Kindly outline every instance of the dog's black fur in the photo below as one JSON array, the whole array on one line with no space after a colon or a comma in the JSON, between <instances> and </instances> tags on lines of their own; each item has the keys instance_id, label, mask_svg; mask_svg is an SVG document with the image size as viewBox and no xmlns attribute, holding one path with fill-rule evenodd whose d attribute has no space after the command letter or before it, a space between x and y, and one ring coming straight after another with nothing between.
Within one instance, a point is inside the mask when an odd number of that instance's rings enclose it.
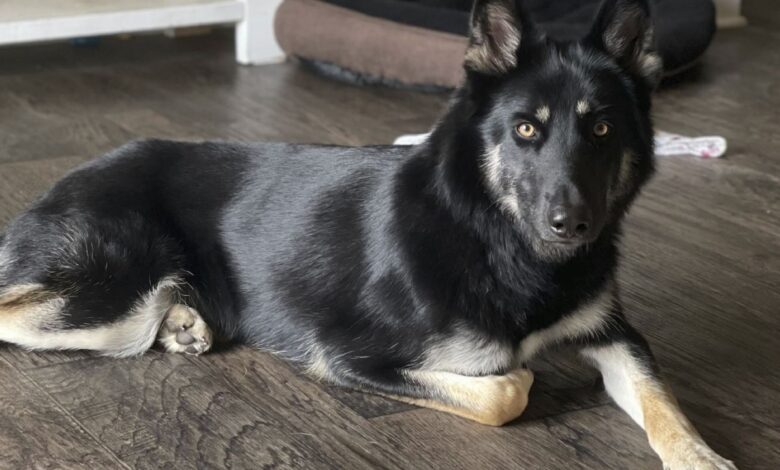
<instances>
[{"instance_id":1,"label":"dog's black fur","mask_svg":"<svg viewBox=\"0 0 780 470\"><path fill-rule=\"evenodd\" d=\"M447 335L455 324L466 325L487 338L516 345L531 332L550 326L601 290L615 272L621 218L652 170L650 95L655 76L642 75L625 62L637 57L613 57L602 39L611 11L605 7L590 37L578 43L556 44L535 33L519 7L508 1L520 22L522 40L514 58L518 64L502 71L467 62L467 79L428 141L420 146L352 148L274 144L189 143L149 141L130 144L72 172L8 227L2 247L7 256L0 277L0 288L25 283L43 284L51 291L68 294L60 328L88 328L120 319L142 295L167 276L185 277L191 302L221 336L278 351L293 359L306 360L314 343L334 359L332 371L339 382L408 394L396 371L418 364L430 337ZM546 225L549 208L562 196L571 204L585 205L593 220L587 236L570 243L555 238ZM498 185L486 183L485 155L501 144ZM526 141L513 129L527 120L539 134ZM517 214L497 202L510 188L516 196ZM592 136L593 125L608 122L611 134L603 138ZM581 118L574 112L578 100L586 100L591 110ZM485 22L488 9L475 10L475 31ZM542 106L549 107L549 122L543 123L533 113ZM629 180L619 181L622 164L629 164ZM631 31L622 40L641 41L640 31ZM473 38L471 47L484 47L479 38Z\"/></svg>"},{"instance_id":2,"label":"dog's black fur","mask_svg":"<svg viewBox=\"0 0 780 470\"><path fill-rule=\"evenodd\" d=\"M660 382L647 343L625 320L614 281L622 217L653 170L650 94L660 75L646 0L605 0L590 35L577 43L554 43L535 31L517 0L478 0L474 9L463 84L426 142L418 146L349 148L308 145L153 142L132 143L71 172L9 226L0 240L0 339L32 348L85 348L119 356L142 353L158 338L171 352L204 352L211 334L200 318L222 337L275 351L331 382L394 396L489 424L503 424L523 412L529 380L517 367L548 342L572 342L601 369L608 393L647 431L650 442L669 469L736 468L706 446ZM201 343L194 347L186 331L199 331Z\"/></svg>"},{"instance_id":3,"label":"dog's black fur","mask_svg":"<svg viewBox=\"0 0 780 470\"><path fill-rule=\"evenodd\" d=\"M649 97L661 70L652 53L645 1L608 0L590 36L577 43L557 44L537 33L514 0L484 0L475 8L464 82L429 139L420 146L347 148L309 145L202 143L147 141L129 144L70 173L9 226L0 246L0 291L21 284L41 285L66 299L58 323L48 328L88 329L122 320L142 296L167 277L183 279L182 295L221 336L266 348L303 363L324 358L332 381L390 394L427 397L427 391L400 372L420 365L432 338L445 338L464 326L483 340L517 347L529 334L553 325L608 288L616 269L621 219L654 167ZM643 341L625 324L615 302L612 326L587 339L591 344L629 337L637 351L647 351ZM555 209L585 221L578 233L556 234L549 217ZM517 133L523 123L536 130L529 139ZM607 136L593 135L600 122L607 126ZM504 365L480 373L502 374Z\"/></svg>"}]
</instances>

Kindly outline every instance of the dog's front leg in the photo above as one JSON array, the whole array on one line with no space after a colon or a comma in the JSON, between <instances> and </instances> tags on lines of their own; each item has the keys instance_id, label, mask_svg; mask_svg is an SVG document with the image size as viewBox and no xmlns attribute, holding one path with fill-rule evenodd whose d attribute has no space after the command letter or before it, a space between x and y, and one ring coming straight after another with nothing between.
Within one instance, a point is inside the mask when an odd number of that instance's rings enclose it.
<instances>
[{"instance_id":1,"label":"dog's front leg","mask_svg":"<svg viewBox=\"0 0 780 470\"><path fill-rule=\"evenodd\" d=\"M683 413L668 387L662 382L647 343L625 320L622 316L618 316L610 328L608 340L585 346L581 351L584 356L594 362L602 374L606 390L619 406L624 410L646 431L650 445L662 460L666 470L736 470L735 465L717 454L707 445Z\"/></svg>"}]
</instances>

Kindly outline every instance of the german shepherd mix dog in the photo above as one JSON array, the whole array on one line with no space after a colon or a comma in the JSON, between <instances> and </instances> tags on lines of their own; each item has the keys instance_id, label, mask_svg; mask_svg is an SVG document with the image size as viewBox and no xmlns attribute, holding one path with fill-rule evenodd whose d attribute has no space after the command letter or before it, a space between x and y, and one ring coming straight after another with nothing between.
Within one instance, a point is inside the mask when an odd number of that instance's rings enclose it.
<instances>
[{"instance_id":1,"label":"german shepherd mix dog","mask_svg":"<svg viewBox=\"0 0 780 470\"><path fill-rule=\"evenodd\" d=\"M282 144L189 143L150 141L129 144L73 171L9 225L0 243L0 339L32 349L87 349L118 357L141 354L158 341L169 351L199 354L209 350L214 334L269 350L298 363L318 378L462 416L484 424L503 425L524 411L533 375L521 366L544 347L554 344L572 344L601 370L608 394L647 432L650 444L670 469L735 469L706 445L660 380L647 343L625 320L615 280L622 217L653 170L650 95L661 74L646 0L606 0L588 37L573 43L555 43L537 32L522 12L520 0L478 0L475 7L465 59L466 79L428 140L419 146L352 148Z\"/></svg>"}]
</instances>

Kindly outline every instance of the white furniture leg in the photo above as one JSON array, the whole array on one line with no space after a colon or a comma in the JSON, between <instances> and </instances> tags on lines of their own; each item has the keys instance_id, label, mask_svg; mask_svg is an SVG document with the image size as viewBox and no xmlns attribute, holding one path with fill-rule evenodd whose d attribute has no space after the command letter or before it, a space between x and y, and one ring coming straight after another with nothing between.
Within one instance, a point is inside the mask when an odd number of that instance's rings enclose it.
<instances>
[{"instance_id":1,"label":"white furniture leg","mask_svg":"<svg viewBox=\"0 0 780 470\"><path fill-rule=\"evenodd\" d=\"M277 62L284 58L284 54L276 42L273 30L273 18L276 10L283 0L242 0L245 7L244 19L236 25L236 62L247 65Z\"/></svg>"},{"instance_id":2,"label":"white furniture leg","mask_svg":"<svg viewBox=\"0 0 780 470\"><path fill-rule=\"evenodd\" d=\"M741 8L742 0L715 0L715 2L717 13L717 26L720 28L731 28L745 26L747 22L746 18L741 15Z\"/></svg>"}]
</instances>

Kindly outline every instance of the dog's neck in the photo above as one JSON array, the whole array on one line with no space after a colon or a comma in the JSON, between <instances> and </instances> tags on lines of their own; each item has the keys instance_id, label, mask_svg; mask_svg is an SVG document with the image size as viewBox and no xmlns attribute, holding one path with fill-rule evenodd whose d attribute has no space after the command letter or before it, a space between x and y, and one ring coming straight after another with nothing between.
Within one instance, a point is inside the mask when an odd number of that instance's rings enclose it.
<instances>
[{"instance_id":1,"label":"dog's neck","mask_svg":"<svg viewBox=\"0 0 780 470\"><path fill-rule=\"evenodd\" d=\"M479 134L475 117L477 110L465 87L456 91L447 111L434 128L429 138L423 145L420 153L436 164L430 183L442 205L448 209L456 220L472 221L497 212L487 193L479 166L480 158L487 150Z\"/></svg>"}]
</instances>

